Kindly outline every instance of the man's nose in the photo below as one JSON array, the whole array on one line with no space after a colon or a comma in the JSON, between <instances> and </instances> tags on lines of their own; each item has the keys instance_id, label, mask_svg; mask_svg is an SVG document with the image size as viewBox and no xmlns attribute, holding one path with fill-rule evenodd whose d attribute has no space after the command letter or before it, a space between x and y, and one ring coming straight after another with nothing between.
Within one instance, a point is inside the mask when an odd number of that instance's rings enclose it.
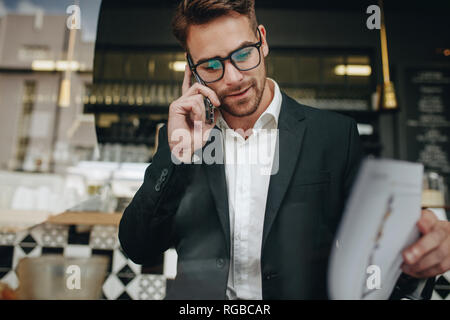
<instances>
[{"instance_id":1,"label":"man's nose","mask_svg":"<svg viewBox=\"0 0 450 320\"><path fill-rule=\"evenodd\" d=\"M243 75L240 70L239 70L228 60L226 61L225 62L225 69L223 79L225 83L225 84L230 85L236 84L236 83L241 81L243 79Z\"/></svg>"}]
</instances>

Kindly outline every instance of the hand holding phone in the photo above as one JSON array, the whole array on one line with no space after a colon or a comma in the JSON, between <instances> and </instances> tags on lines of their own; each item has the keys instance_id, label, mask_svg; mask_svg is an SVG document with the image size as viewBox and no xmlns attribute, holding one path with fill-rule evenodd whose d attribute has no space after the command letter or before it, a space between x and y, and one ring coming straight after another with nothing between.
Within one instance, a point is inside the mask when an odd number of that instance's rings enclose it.
<instances>
[{"instance_id":1,"label":"hand holding phone","mask_svg":"<svg viewBox=\"0 0 450 320\"><path fill-rule=\"evenodd\" d=\"M214 107L209 98L205 96L204 101L206 117L206 123L210 123L208 124L214 123ZM206 86L205 82L194 72L192 72L197 82L203 85L204 86ZM191 59L189 55L187 55L188 64L189 68L192 68L193 64Z\"/></svg>"},{"instance_id":2,"label":"hand holding phone","mask_svg":"<svg viewBox=\"0 0 450 320\"><path fill-rule=\"evenodd\" d=\"M169 147L173 154L179 159L184 162L190 162L193 152L204 145L208 136L207 132L213 128L215 123L215 112L219 112L216 107L220 106L220 101L216 93L210 88L198 82L191 85L192 70L186 65L182 89L182 95L169 105L169 116L167 128ZM184 139L180 137L180 133L188 133L191 139ZM207 116L207 109L212 111Z\"/></svg>"},{"instance_id":3,"label":"hand holding phone","mask_svg":"<svg viewBox=\"0 0 450 320\"><path fill-rule=\"evenodd\" d=\"M214 107L208 97L204 97L205 112L206 118L206 123L208 123L210 124L214 123ZM197 74L194 73L194 76L196 79L200 84L205 85L205 83L199 78Z\"/></svg>"}]
</instances>

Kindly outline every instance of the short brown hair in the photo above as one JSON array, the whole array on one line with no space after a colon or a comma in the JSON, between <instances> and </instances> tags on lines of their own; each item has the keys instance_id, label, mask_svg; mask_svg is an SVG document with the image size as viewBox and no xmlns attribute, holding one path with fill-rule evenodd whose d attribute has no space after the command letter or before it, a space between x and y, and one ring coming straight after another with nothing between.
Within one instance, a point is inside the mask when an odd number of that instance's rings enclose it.
<instances>
[{"instance_id":1,"label":"short brown hair","mask_svg":"<svg viewBox=\"0 0 450 320\"><path fill-rule=\"evenodd\" d=\"M257 23L254 6L254 0L182 0L178 5L172 20L172 30L174 35L180 43L183 48L187 51L186 39L187 41L187 32L190 25L198 25L205 24L215 19L235 12L247 16L250 22L252 28L256 29L258 25Z\"/></svg>"}]
</instances>

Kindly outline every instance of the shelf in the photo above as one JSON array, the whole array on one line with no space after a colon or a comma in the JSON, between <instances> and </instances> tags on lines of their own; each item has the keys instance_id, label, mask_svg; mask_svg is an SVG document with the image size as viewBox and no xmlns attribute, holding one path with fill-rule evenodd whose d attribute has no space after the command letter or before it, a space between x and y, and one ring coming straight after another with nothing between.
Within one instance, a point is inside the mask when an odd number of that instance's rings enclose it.
<instances>
[{"instance_id":1,"label":"shelf","mask_svg":"<svg viewBox=\"0 0 450 320\"><path fill-rule=\"evenodd\" d=\"M95 104L84 104L84 113L127 113L136 114L136 113L159 114L168 114L168 106L154 105L131 106L129 105L117 105Z\"/></svg>"}]
</instances>

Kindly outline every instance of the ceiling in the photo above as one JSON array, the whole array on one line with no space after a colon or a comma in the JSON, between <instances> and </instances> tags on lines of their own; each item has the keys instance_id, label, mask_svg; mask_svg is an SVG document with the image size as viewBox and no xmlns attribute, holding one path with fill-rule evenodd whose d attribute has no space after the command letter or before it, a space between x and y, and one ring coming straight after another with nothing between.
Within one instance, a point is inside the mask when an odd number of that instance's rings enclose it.
<instances>
[{"instance_id":1,"label":"ceiling","mask_svg":"<svg viewBox=\"0 0 450 320\"><path fill-rule=\"evenodd\" d=\"M358 11L365 10L369 5L378 4L378 0L344 0L340 1L332 0L298 0L294 1L290 0L255 0L256 8L273 8L286 9L309 10L332 11ZM437 14L450 14L450 0L411 0L407 1L403 0L384 0L384 5L386 12L391 11L416 12L429 13L433 12ZM163 7L167 8L174 7L180 0L102 0L109 5L124 7L134 6L157 7Z\"/></svg>"}]
</instances>

